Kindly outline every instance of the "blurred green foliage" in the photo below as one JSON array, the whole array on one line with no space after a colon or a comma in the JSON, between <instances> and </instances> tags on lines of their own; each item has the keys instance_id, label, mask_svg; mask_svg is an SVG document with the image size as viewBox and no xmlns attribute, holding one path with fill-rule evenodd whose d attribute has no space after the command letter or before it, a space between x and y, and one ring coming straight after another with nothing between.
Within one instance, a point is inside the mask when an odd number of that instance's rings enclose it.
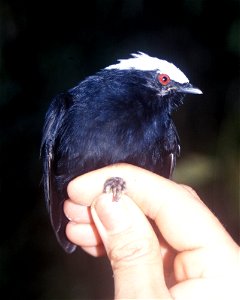
<instances>
[{"instance_id":1,"label":"blurred green foliage","mask_svg":"<svg viewBox=\"0 0 240 300\"><path fill-rule=\"evenodd\" d=\"M219 2L202 0L161 1L151 0L97 0L76 2L72 1L28 1L0 0L0 115L1 129L0 140L1 162L1 225L2 235L0 253L0 285L6 299L81 299L107 299L112 297L113 289L111 271L106 259L94 259L80 251L68 256L59 247L50 226L44 203L41 185L41 165L39 159L39 149L44 115L52 97L56 94L73 86L85 77L114 62L119 58L126 58L131 53L140 50L154 56L172 61L184 71L194 84L203 90L203 96L192 98L188 96L184 105L173 115L181 138L182 150L174 177L176 181L191 185L223 223L236 241L239 240L239 63L240 50L239 31L240 18L239 13L239 2L235 0L224 0Z\"/></svg>"}]
</instances>

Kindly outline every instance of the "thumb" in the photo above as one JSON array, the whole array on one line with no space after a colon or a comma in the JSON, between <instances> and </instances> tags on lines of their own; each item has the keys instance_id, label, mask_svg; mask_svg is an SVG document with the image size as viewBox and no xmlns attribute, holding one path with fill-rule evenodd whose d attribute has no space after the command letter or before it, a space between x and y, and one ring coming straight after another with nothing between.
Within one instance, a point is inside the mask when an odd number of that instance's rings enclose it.
<instances>
[{"instance_id":1,"label":"thumb","mask_svg":"<svg viewBox=\"0 0 240 300\"><path fill-rule=\"evenodd\" d=\"M93 203L91 209L93 219L101 237L113 270L115 290L115 298L127 299L148 298L170 299L169 293L164 280L162 260L159 243L155 234L151 226L146 217L133 201L124 194L119 201L112 201L112 194L101 194Z\"/></svg>"}]
</instances>

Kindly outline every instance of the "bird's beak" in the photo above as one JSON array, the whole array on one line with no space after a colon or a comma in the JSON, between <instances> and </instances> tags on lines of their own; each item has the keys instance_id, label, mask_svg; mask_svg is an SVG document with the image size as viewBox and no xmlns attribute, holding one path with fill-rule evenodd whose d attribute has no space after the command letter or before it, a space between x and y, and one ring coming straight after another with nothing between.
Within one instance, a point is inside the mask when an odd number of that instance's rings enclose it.
<instances>
[{"instance_id":1,"label":"bird's beak","mask_svg":"<svg viewBox=\"0 0 240 300\"><path fill-rule=\"evenodd\" d=\"M199 89L194 87L190 84L185 84L187 85L178 86L177 91L178 89L178 92L182 93L197 94L203 94L203 92Z\"/></svg>"}]
</instances>

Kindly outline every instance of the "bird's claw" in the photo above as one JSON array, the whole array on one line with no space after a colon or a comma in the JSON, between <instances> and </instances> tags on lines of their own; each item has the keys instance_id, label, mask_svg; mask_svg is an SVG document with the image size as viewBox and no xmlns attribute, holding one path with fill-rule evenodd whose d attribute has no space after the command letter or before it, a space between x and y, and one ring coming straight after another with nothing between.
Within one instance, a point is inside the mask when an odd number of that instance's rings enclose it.
<instances>
[{"instance_id":1,"label":"bird's claw","mask_svg":"<svg viewBox=\"0 0 240 300\"><path fill-rule=\"evenodd\" d=\"M104 184L103 192L106 193L112 193L113 197L113 201L119 201L120 198L122 194L126 188L126 183L122 178L118 177L112 177L108 179L107 179L105 183Z\"/></svg>"}]
</instances>

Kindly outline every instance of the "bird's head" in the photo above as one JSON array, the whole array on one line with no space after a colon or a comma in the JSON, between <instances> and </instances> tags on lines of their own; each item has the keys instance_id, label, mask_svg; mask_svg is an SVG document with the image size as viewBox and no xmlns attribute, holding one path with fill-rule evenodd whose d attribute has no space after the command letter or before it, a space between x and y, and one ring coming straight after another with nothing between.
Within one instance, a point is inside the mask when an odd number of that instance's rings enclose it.
<instances>
[{"instance_id":1,"label":"bird's head","mask_svg":"<svg viewBox=\"0 0 240 300\"><path fill-rule=\"evenodd\" d=\"M167 101L170 99L171 101L171 106L175 107L182 103L182 100L185 94L202 94L202 91L199 89L194 87L190 84L188 79L182 71L173 64L166 61L148 55L142 52L138 52L137 54L132 54L132 57L128 59L120 59L118 64L108 66L105 70L118 70L131 72L138 72L138 74L142 74L144 85L149 88L153 91L159 96Z\"/></svg>"}]
</instances>

